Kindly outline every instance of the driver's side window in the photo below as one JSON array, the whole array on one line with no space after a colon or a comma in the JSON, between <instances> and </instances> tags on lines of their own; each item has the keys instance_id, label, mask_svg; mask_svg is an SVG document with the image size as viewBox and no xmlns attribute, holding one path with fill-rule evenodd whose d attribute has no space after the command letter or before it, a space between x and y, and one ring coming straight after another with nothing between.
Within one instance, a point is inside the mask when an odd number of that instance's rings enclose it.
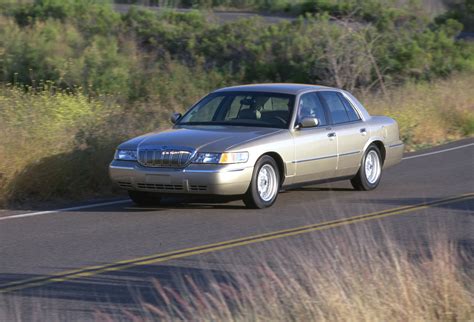
<instances>
[{"instance_id":1,"label":"driver's side window","mask_svg":"<svg viewBox=\"0 0 474 322\"><path fill-rule=\"evenodd\" d=\"M316 93L307 93L300 97L298 113L297 124L301 122L305 118L317 118L320 126L324 126L328 124L325 113L324 108Z\"/></svg>"}]
</instances>

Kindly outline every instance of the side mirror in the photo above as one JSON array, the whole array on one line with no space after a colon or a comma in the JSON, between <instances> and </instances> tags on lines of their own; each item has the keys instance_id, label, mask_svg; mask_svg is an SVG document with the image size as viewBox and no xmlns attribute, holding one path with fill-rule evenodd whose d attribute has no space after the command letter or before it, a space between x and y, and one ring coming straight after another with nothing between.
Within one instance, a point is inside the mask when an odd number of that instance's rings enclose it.
<instances>
[{"instance_id":1,"label":"side mirror","mask_svg":"<svg viewBox=\"0 0 474 322\"><path fill-rule=\"evenodd\" d=\"M310 117L306 117L308 118L303 118L303 119L299 124L300 127L302 128L306 128L317 127L319 124L319 120L316 118Z\"/></svg>"},{"instance_id":2,"label":"side mirror","mask_svg":"<svg viewBox=\"0 0 474 322\"><path fill-rule=\"evenodd\" d=\"M181 113L173 113L171 116L170 120L173 124L177 124L175 123L182 117Z\"/></svg>"}]
</instances>

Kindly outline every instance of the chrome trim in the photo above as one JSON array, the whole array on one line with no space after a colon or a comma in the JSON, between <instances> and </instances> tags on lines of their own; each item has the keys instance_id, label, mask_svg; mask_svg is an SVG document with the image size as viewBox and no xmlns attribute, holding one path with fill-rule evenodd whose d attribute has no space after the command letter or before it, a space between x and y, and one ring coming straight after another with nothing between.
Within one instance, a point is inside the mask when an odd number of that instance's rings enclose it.
<instances>
[{"instance_id":1,"label":"chrome trim","mask_svg":"<svg viewBox=\"0 0 474 322\"><path fill-rule=\"evenodd\" d=\"M343 154L338 154L338 156L346 156L356 154L358 154L362 151L351 151L353 152L341 153Z\"/></svg>"},{"instance_id":2,"label":"chrome trim","mask_svg":"<svg viewBox=\"0 0 474 322\"><path fill-rule=\"evenodd\" d=\"M239 172L244 170L244 168L240 169L237 169L225 171L228 172Z\"/></svg>"},{"instance_id":3,"label":"chrome trim","mask_svg":"<svg viewBox=\"0 0 474 322\"><path fill-rule=\"evenodd\" d=\"M132 170L135 170L135 167L120 166L110 165L109 164L109 168L116 169Z\"/></svg>"},{"instance_id":4,"label":"chrome trim","mask_svg":"<svg viewBox=\"0 0 474 322\"><path fill-rule=\"evenodd\" d=\"M183 168L191 163L196 154L196 150L190 147L174 146L147 146L143 147L139 147L137 151L137 162L141 165L148 168Z\"/></svg>"},{"instance_id":5,"label":"chrome trim","mask_svg":"<svg viewBox=\"0 0 474 322\"><path fill-rule=\"evenodd\" d=\"M191 170L185 169L184 168L183 173L214 173L223 172L220 170Z\"/></svg>"},{"instance_id":6,"label":"chrome trim","mask_svg":"<svg viewBox=\"0 0 474 322\"><path fill-rule=\"evenodd\" d=\"M344 156L346 156L360 153L362 151L354 151L350 152L341 154L331 155L322 157L314 158L299 160L292 161L291 163L295 163L294 164L306 162L320 160L337 157Z\"/></svg>"},{"instance_id":7,"label":"chrome trim","mask_svg":"<svg viewBox=\"0 0 474 322\"><path fill-rule=\"evenodd\" d=\"M389 145L389 148L394 148L399 146L403 146L405 144L403 143L399 143L397 144Z\"/></svg>"},{"instance_id":8,"label":"chrome trim","mask_svg":"<svg viewBox=\"0 0 474 322\"><path fill-rule=\"evenodd\" d=\"M299 163L300 163L312 161L321 160L331 158L337 157L339 155L331 155L322 157L314 158L299 160L295 160L291 162L296 164Z\"/></svg>"},{"instance_id":9,"label":"chrome trim","mask_svg":"<svg viewBox=\"0 0 474 322\"><path fill-rule=\"evenodd\" d=\"M229 170L221 169L206 170L192 169L185 169L184 168L183 173L218 173L235 172L239 172L249 168L253 168L253 166L247 166L249 167L234 169Z\"/></svg>"}]
</instances>

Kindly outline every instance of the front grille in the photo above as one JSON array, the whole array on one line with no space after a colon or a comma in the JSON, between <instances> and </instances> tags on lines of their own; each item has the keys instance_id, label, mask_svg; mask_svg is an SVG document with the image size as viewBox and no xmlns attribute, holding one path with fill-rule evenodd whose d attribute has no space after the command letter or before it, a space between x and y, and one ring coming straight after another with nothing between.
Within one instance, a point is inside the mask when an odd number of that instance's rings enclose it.
<instances>
[{"instance_id":1,"label":"front grille","mask_svg":"<svg viewBox=\"0 0 474 322\"><path fill-rule=\"evenodd\" d=\"M140 189L150 190L157 191L179 191L183 190L183 185L177 185L159 184L139 183L137 183L137 187Z\"/></svg>"},{"instance_id":2,"label":"front grille","mask_svg":"<svg viewBox=\"0 0 474 322\"><path fill-rule=\"evenodd\" d=\"M146 167L178 168L183 168L190 162L192 157L194 153L194 150L190 148L178 147L165 147L151 148L144 148L138 150L138 162L142 165Z\"/></svg>"}]
</instances>

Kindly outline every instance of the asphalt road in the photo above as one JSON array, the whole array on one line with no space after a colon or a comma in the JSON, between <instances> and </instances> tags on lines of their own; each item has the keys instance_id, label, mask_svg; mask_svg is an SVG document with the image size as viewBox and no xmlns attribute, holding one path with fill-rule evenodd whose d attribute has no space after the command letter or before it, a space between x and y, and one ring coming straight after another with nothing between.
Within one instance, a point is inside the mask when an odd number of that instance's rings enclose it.
<instances>
[{"instance_id":1,"label":"asphalt road","mask_svg":"<svg viewBox=\"0 0 474 322\"><path fill-rule=\"evenodd\" d=\"M273 24L285 21L294 21L298 18L291 15L279 13L249 12L243 11L228 11L210 10L206 12L206 20L216 22L223 24L239 20L239 19L258 18L262 19L266 24ZM474 41L474 32L460 32L456 37L456 39L468 41ZM123 14L127 13L132 6L127 4L113 4L116 11ZM137 6L139 7L154 11L158 13L169 8L167 8L152 6ZM190 12L196 9L191 9L173 8L174 11L184 13Z\"/></svg>"},{"instance_id":2,"label":"asphalt road","mask_svg":"<svg viewBox=\"0 0 474 322\"><path fill-rule=\"evenodd\" d=\"M292 242L304 248L304 238L311 238L315 243L328 234L338 235L349 227L364 227L375 240L388 234L398 242L408 246L418 240L428 243L430 234L441 234L474 256L474 139L467 139L406 156L402 163L385 171L380 185L374 192L354 192L348 182L342 182L308 187L282 193L273 207L262 210L246 210L240 201L223 204L202 203L198 204L169 202L164 206L153 208L139 208L127 200L114 201L106 206L85 206L64 211L40 212L36 210L0 210L0 320L18 318L19 314L29 320L28 314L57 314L60 320L88 320L96 308L106 309L111 306L133 305L137 295L130 290L139 290L141 297L151 296L150 278L171 281L179 274L220 274L235 268L231 259L256 258L249 255L265 251L266 247ZM251 260L243 266L252 267Z\"/></svg>"},{"instance_id":3,"label":"asphalt road","mask_svg":"<svg viewBox=\"0 0 474 322\"><path fill-rule=\"evenodd\" d=\"M219 23L225 23L235 21L240 19L253 18L257 17L262 18L265 22L270 24L285 21L292 21L297 19L293 16L275 13L268 14L262 13L239 11L225 11L213 10L211 11L206 11L206 18L211 21L215 21ZM114 4L115 10L120 13L127 13L132 6L125 4ZM136 6L140 8L145 8L157 12L161 12L167 9L167 8L152 6ZM195 9L186 9L174 8L167 10L172 10L177 12L184 13L195 11Z\"/></svg>"}]
</instances>

